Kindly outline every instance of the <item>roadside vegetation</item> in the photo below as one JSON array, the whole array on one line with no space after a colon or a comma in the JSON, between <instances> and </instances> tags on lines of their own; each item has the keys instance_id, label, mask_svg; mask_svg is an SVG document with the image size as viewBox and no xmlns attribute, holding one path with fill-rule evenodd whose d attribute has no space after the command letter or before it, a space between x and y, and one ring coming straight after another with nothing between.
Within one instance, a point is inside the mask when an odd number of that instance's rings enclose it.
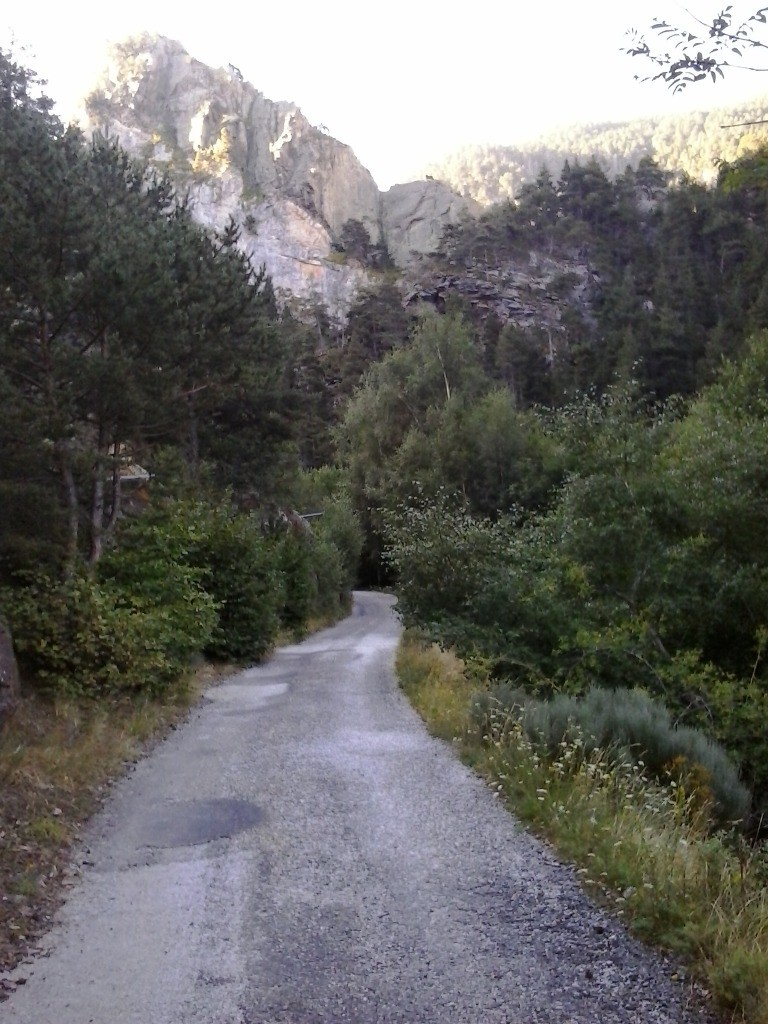
<instances>
[{"instance_id":1,"label":"roadside vegetation","mask_svg":"<svg viewBox=\"0 0 768 1024\"><path fill-rule=\"evenodd\" d=\"M125 676L115 674L109 687L97 689L86 684L99 676L99 668L105 665L103 649L87 670L78 643L70 636L65 643L59 632L60 649L47 661L38 649L38 666L47 665L42 677L27 674L24 690L0 728L0 971L15 967L35 946L36 941L51 925L54 913L79 870L71 855L90 816L99 808L113 781L183 721L206 687L216 684L218 679L237 670L237 659L204 660L198 655L161 684L145 663L146 652L134 652L127 662ZM306 600L304 617L293 612L283 624L270 604L277 627L269 636L269 650L331 624L347 611L348 604L335 593L325 602ZM306 576L301 582L294 577L291 586L313 592L315 583ZM0 983L0 1002L13 987L11 982ZM255 634L263 656L264 632ZM260 620L266 607L260 601L256 606ZM53 614L47 603L43 615ZM79 650L79 664L72 664Z\"/></svg>"},{"instance_id":2,"label":"roadside vegetation","mask_svg":"<svg viewBox=\"0 0 768 1024\"><path fill-rule=\"evenodd\" d=\"M638 934L685 957L718 1004L750 1024L768 1021L768 870L764 842L768 800L766 634L768 607L764 466L768 465L768 334L760 330L744 341L739 357L723 363L711 382L688 400L657 401L631 379L575 396L557 408L518 407L484 378L465 321L425 318L410 350L390 356L371 371L350 405L343 426L353 486L371 497L371 517L405 624L421 638L400 656L400 679L431 727L489 779L514 809L579 865L587 886L629 921Z\"/></svg>"},{"instance_id":3,"label":"roadside vegetation","mask_svg":"<svg viewBox=\"0 0 768 1024\"><path fill-rule=\"evenodd\" d=\"M577 865L581 882L593 897L608 904L637 935L678 955L685 970L700 982L732 1020L763 1024L768 1020L768 855L719 817L709 779L697 765L670 762L668 773L649 772L637 747L634 758L617 756L616 747L592 744L588 725L557 741L525 726L504 701L496 698L482 670L409 632L397 657L401 685L434 734L451 743L463 759L482 775L516 815L549 841L561 856Z\"/></svg>"}]
</instances>

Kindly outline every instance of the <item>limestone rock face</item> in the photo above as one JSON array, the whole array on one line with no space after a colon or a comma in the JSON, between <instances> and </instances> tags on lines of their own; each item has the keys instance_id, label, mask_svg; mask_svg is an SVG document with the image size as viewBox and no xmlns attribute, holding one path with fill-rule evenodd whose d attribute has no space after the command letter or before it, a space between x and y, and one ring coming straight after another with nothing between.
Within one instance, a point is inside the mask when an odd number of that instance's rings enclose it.
<instances>
[{"instance_id":1,"label":"limestone rock face","mask_svg":"<svg viewBox=\"0 0 768 1024\"><path fill-rule=\"evenodd\" d=\"M447 225L457 223L465 216L477 216L482 208L475 201L461 197L442 181L430 179L395 185L382 195L382 227L392 257L399 266L407 266L415 255L430 253L435 250Z\"/></svg>"},{"instance_id":2,"label":"limestone rock face","mask_svg":"<svg viewBox=\"0 0 768 1024\"><path fill-rule=\"evenodd\" d=\"M106 131L120 139L122 146L166 171L192 199L195 218L207 227L220 230L232 216L242 229L242 243L259 265L264 262L277 290L325 303L332 315L343 315L366 276L361 268L332 261L332 243L349 219L361 221L374 244L381 241L380 193L372 177L349 148L310 124L295 104L269 101L233 68L212 69L192 58L177 41L144 34L111 47L106 71L85 102L85 130Z\"/></svg>"},{"instance_id":3,"label":"limestone rock face","mask_svg":"<svg viewBox=\"0 0 768 1024\"><path fill-rule=\"evenodd\" d=\"M375 243L379 240L379 191L370 173L359 163L351 149L310 124L295 104L271 101L245 81L235 68L213 69L192 58L177 41L143 34L111 48L107 71L85 104L91 128L110 128L127 145L160 162L171 160L175 171L188 170L193 176L206 177L227 166L241 175L245 190L292 197L318 214L336 234L348 218L362 221Z\"/></svg>"},{"instance_id":4,"label":"limestone rock face","mask_svg":"<svg viewBox=\"0 0 768 1024\"><path fill-rule=\"evenodd\" d=\"M374 248L385 242L395 262L405 268L416 256L433 251L446 225L480 209L473 201L461 198L441 182L431 180L396 186L382 196L368 170L362 166L351 149L308 121L294 104L267 99L232 66L215 70L192 58L178 42L146 33L111 47L105 72L85 102L84 130L103 131L118 137L123 147L167 172L183 193L191 196L195 218L210 229L221 230L232 217L241 228L241 243L258 265L264 264L277 293L324 303L332 317L343 319L359 288L370 279L365 268L341 251L342 228L350 219L363 225Z\"/></svg>"},{"instance_id":5,"label":"limestone rock face","mask_svg":"<svg viewBox=\"0 0 768 1024\"><path fill-rule=\"evenodd\" d=\"M282 197L276 192L268 198L252 199L244 198L242 176L234 170L225 169L209 180L190 183L189 190L195 220L210 230L221 231L232 217L241 226L240 245L251 257L255 267L264 265L272 280L278 299L297 298L322 304L334 318L341 320L368 278L360 266L335 263L331 258L333 237L328 226L294 200Z\"/></svg>"}]
</instances>

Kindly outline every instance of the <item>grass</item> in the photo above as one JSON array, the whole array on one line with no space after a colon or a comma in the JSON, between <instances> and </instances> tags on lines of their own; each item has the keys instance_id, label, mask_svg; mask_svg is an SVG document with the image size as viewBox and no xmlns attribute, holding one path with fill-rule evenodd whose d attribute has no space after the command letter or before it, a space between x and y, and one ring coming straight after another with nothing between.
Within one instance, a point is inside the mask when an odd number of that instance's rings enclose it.
<instances>
[{"instance_id":1,"label":"grass","mask_svg":"<svg viewBox=\"0 0 768 1024\"><path fill-rule=\"evenodd\" d=\"M599 750L588 751L578 740L564 741L554 758L545 757L524 734L520 724L501 712L484 739L471 717L471 701L479 686L458 659L407 634L400 650L397 664L401 685L434 734L451 741L461 754L501 794L515 813L548 839L563 857L576 863L582 883L593 896L610 905L638 936L686 958L693 972L719 1005L744 1024L768 1024L768 853L750 848L736 833L714 832L708 816L708 804L691 776L663 786L645 777L642 765L618 764Z\"/></svg>"},{"instance_id":2,"label":"grass","mask_svg":"<svg viewBox=\"0 0 768 1024\"><path fill-rule=\"evenodd\" d=\"M10 969L26 956L41 934L50 926L53 914L62 897L62 887L67 877L69 852L81 829L108 791L110 781L144 753L152 743L181 721L204 687L219 674L215 668L203 666L192 679L185 680L162 699L104 704L70 701L47 702L33 696L24 696L0 734L0 963L0 969Z\"/></svg>"},{"instance_id":3,"label":"grass","mask_svg":"<svg viewBox=\"0 0 768 1024\"><path fill-rule=\"evenodd\" d=\"M476 681L469 677L462 662L451 653L442 650L436 645L425 646L411 633L410 640L402 643L397 653L396 667L400 684L429 726L432 733L445 740L461 743L465 740L468 726L467 712L471 697L477 688Z\"/></svg>"}]
</instances>

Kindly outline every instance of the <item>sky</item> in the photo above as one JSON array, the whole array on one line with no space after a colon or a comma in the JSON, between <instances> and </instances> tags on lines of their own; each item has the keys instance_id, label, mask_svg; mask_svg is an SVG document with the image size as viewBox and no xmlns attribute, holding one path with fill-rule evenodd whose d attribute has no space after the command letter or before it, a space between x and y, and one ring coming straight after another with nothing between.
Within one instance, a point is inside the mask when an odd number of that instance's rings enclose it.
<instances>
[{"instance_id":1,"label":"sky","mask_svg":"<svg viewBox=\"0 0 768 1024\"><path fill-rule=\"evenodd\" d=\"M193 57L216 67L231 63L269 99L296 102L312 123L325 125L332 136L350 145L382 189L421 175L425 165L471 143L518 144L565 124L626 120L641 115L705 109L768 93L768 73L735 71L715 86L697 85L674 97L661 83L638 83L634 77L645 72L640 60L623 54L629 28L645 31L657 15L671 22L686 23L685 7L676 0L635 0L626 5L597 0L537 0L523 4L510 0L472 0L468 3L426 0L387 0L383 2L230 0L225 4L172 0L125 0L121 3L49 0L17 1L0 16L0 48L12 48L16 59L48 81L47 90L65 121L104 68L107 44L145 30L179 40ZM722 0L693 0L687 8L704 19L721 10ZM750 14L759 4L733 3L734 11Z\"/></svg>"}]
</instances>

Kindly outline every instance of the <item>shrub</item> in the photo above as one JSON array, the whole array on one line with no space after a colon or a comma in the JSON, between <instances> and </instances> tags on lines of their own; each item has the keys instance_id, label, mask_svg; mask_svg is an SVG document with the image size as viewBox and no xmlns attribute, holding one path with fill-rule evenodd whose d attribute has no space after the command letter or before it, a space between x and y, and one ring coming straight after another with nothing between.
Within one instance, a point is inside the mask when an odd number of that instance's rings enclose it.
<instances>
[{"instance_id":1,"label":"shrub","mask_svg":"<svg viewBox=\"0 0 768 1024\"><path fill-rule=\"evenodd\" d=\"M316 595L313 612L320 617L338 617L339 613L348 601L349 592L346 583L346 575L343 564L342 554L334 543L322 536L318 536L312 546L312 566L316 582Z\"/></svg>"},{"instance_id":2,"label":"shrub","mask_svg":"<svg viewBox=\"0 0 768 1024\"><path fill-rule=\"evenodd\" d=\"M724 677L711 687L708 695L711 705L717 737L724 746L739 755L744 776L762 798L760 805L764 808L768 787L768 732L765 725L768 720L768 688L764 681L753 678L747 681Z\"/></svg>"},{"instance_id":3,"label":"shrub","mask_svg":"<svg viewBox=\"0 0 768 1024\"><path fill-rule=\"evenodd\" d=\"M124 521L117 535L117 545L105 554L98 566L99 578L113 595L116 605L144 616L152 634L152 642L162 648L179 673L187 666L191 657L205 648L210 639L217 620L216 603L206 589L207 575L205 569L190 563L190 543L205 530L204 518L190 506L171 504L149 510L139 518Z\"/></svg>"},{"instance_id":4,"label":"shrub","mask_svg":"<svg viewBox=\"0 0 768 1024\"><path fill-rule=\"evenodd\" d=\"M218 607L218 620L204 651L212 657L247 662L262 659L274 644L280 626L280 611L285 605L285 591L275 544L264 537L260 524L254 517L235 513L228 507L206 509L205 528L190 547L190 562L205 569L205 586Z\"/></svg>"},{"instance_id":5,"label":"shrub","mask_svg":"<svg viewBox=\"0 0 768 1024\"><path fill-rule=\"evenodd\" d=\"M136 520L127 521L117 537L118 546L103 559L99 573L124 592L122 600L140 608L151 608L156 622L167 627L165 642L179 657L200 650L214 658L248 661L261 659L273 645L280 625L280 610L285 606L284 587L275 543L263 535L260 521L253 516L237 513L229 503L213 505L195 501L169 501L145 512Z\"/></svg>"},{"instance_id":6,"label":"shrub","mask_svg":"<svg viewBox=\"0 0 768 1024\"><path fill-rule=\"evenodd\" d=\"M587 754L594 750L606 751L615 761L627 760L644 765L646 771L657 778L671 780L677 786L697 789L702 799L714 801L716 815L727 820L742 820L750 807L750 794L739 780L737 771L721 746L694 728L673 725L668 710L640 690L608 690L594 686L581 698L562 694L546 702L530 698L520 691L499 687L487 694L476 697L473 702L474 720L487 736L502 731L510 720L519 721L529 739L554 759L558 757L563 743L579 741Z\"/></svg>"},{"instance_id":7,"label":"shrub","mask_svg":"<svg viewBox=\"0 0 768 1024\"><path fill-rule=\"evenodd\" d=\"M313 569L313 546L311 537L298 534L289 528L280 533L274 542L277 566L282 578L283 601L280 610L280 623L289 629L299 630L307 624L317 599L317 583Z\"/></svg>"},{"instance_id":8,"label":"shrub","mask_svg":"<svg viewBox=\"0 0 768 1024\"><path fill-rule=\"evenodd\" d=\"M338 584L343 591L350 592L357 583L364 541L364 534L359 518L346 495L342 493L323 503L323 515L313 522L313 529L316 537L323 543L332 545L338 550L340 573Z\"/></svg>"},{"instance_id":9,"label":"shrub","mask_svg":"<svg viewBox=\"0 0 768 1024\"><path fill-rule=\"evenodd\" d=\"M124 691L147 692L157 691L179 675L181 667L162 642L166 631L151 613L120 605L113 590L85 576L77 576L62 582L39 575L24 586L4 596L22 674L49 695L99 697Z\"/></svg>"}]
</instances>

